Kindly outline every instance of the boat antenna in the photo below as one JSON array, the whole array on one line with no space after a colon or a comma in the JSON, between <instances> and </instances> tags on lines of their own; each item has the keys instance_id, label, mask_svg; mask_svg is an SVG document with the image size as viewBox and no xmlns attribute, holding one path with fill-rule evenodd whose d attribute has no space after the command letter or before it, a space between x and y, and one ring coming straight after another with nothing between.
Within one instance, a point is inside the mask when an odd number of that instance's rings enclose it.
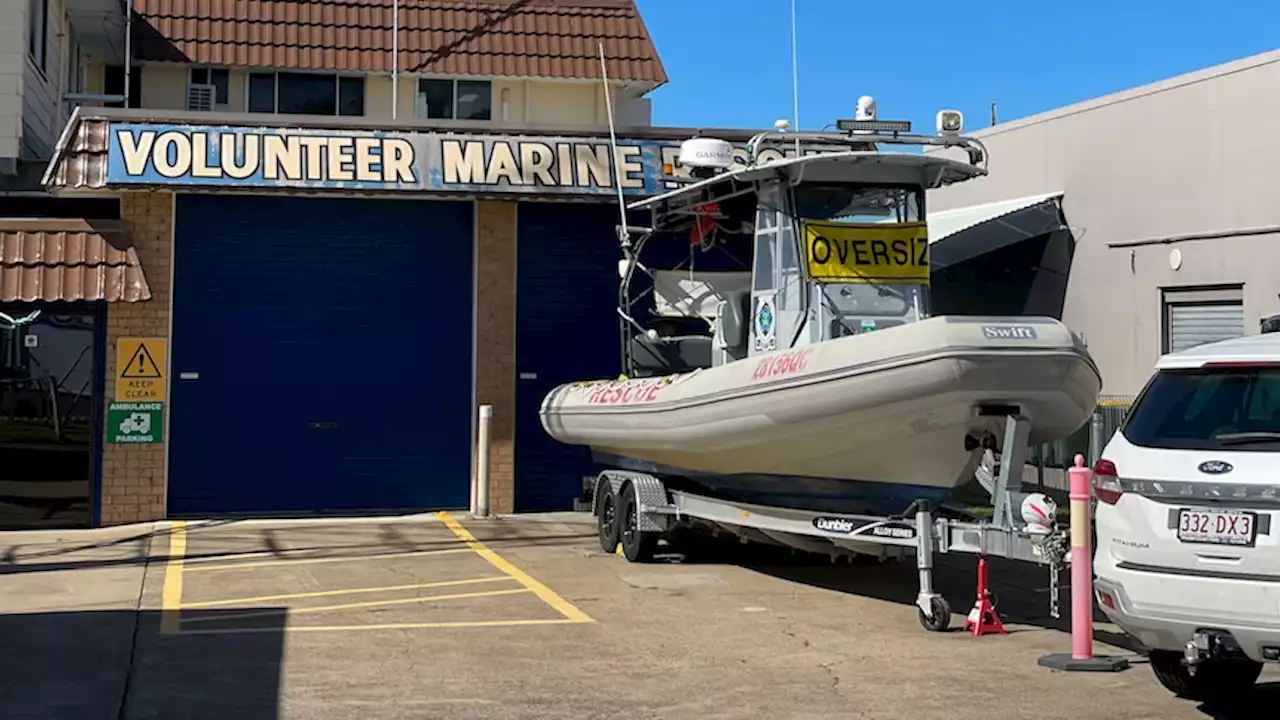
<instances>
[{"instance_id":1,"label":"boat antenna","mask_svg":"<svg viewBox=\"0 0 1280 720\"><path fill-rule=\"evenodd\" d=\"M798 50L797 43L796 0L791 0L791 52L793 103L793 124L796 131L800 131L798 72ZM800 141L797 137L796 144L797 155L800 155Z\"/></svg>"},{"instance_id":2,"label":"boat antenna","mask_svg":"<svg viewBox=\"0 0 1280 720\"><path fill-rule=\"evenodd\" d=\"M618 230L618 239L625 250L630 247L630 235L628 227L625 204L623 193L620 165L618 161L618 150L613 110L607 72L603 42L598 43L602 77L610 137L610 145L612 156L611 163L613 168L620 222Z\"/></svg>"}]
</instances>

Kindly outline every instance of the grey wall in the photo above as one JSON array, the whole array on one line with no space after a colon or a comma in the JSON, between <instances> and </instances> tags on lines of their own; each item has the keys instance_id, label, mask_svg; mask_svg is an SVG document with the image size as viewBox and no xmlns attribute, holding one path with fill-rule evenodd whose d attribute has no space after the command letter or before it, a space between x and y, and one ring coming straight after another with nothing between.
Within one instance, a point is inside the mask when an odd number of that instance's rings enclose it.
<instances>
[{"instance_id":1,"label":"grey wall","mask_svg":"<svg viewBox=\"0 0 1280 720\"><path fill-rule=\"evenodd\" d=\"M936 211L1060 190L1065 192L1063 209L1076 241L1063 308L1063 321L1083 335L1103 373L1106 394L1132 394L1140 389L1162 349L1161 288L1243 282L1246 332L1257 333L1260 318L1280 312L1280 131L1280 50L1143 87L971 133L986 144L990 154L990 176L931 193L929 210ZM1170 254L1175 247L1182 252L1181 269L1171 269ZM1227 235L1212 239L1186 239L1195 233ZM1116 246L1148 240L1153 244Z\"/></svg>"}]
</instances>

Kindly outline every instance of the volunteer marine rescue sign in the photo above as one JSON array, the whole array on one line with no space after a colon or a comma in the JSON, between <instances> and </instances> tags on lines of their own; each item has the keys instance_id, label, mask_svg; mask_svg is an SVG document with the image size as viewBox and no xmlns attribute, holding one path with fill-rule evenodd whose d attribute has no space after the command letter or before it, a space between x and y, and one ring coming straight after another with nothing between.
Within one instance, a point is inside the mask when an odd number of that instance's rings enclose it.
<instances>
[{"instance_id":1,"label":"volunteer marine rescue sign","mask_svg":"<svg viewBox=\"0 0 1280 720\"><path fill-rule=\"evenodd\" d=\"M670 140L620 140L614 152L607 138L540 136L463 135L436 133L110 123L106 185L170 185L392 191L436 191L595 194L614 194L614 163L619 168L624 195L652 195L678 186L663 178L663 165L671 165L677 177L687 177L687 171L678 164L679 144ZM761 162L795 155L795 151L762 150ZM737 164L746 163L745 147L734 150Z\"/></svg>"}]
</instances>

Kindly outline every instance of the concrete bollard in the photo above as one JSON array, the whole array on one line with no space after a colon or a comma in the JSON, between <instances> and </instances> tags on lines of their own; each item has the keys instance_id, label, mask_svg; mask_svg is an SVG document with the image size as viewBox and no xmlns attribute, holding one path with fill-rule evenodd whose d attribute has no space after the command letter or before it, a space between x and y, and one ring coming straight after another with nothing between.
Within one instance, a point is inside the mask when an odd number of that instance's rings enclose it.
<instances>
[{"instance_id":1,"label":"concrete bollard","mask_svg":"<svg viewBox=\"0 0 1280 720\"><path fill-rule=\"evenodd\" d=\"M473 516L479 518L488 517L490 509L490 446L492 415L492 406L487 404L479 406L476 453L476 469L474 476L476 484L472 494L474 498Z\"/></svg>"}]
</instances>

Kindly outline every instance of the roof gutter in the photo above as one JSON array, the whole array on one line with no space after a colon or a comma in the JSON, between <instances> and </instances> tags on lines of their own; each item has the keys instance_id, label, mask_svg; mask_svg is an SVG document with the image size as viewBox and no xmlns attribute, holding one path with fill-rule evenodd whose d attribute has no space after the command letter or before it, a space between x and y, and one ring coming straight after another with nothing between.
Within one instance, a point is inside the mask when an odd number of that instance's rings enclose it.
<instances>
[{"instance_id":1,"label":"roof gutter","mask_svg":"<svg viewBox=\"0 0 1280 720\"><path fill-rule=\"evenodd\" d=\"M84 106L76 106L63 128L41 179L41 186L46 188L51 187L60 161L63 156L73 134L77 131Z\"/></svg>"},{"instance_id":2,"label":"roof gutter","mask_svg":"<svg viewBox=\"0 0 1280 720\"><path fill-rule=\"evenodd\" d=\"M256 113L233 113L125 108L81 107L73 113L58 144L58 150L64 149L76 120L98 120L120 123L143 123L206 126L223 125L270 128L390 131L404 133L441 133L520 136L537 135L579 137L600 137L607 134L607 126L516 124L477 124L460 121L404 119L398 122L378 121L341 117L294 115L267 115ZM681 141L697 135L711 136L734 142L745 142L758 134L759 130L724 128L703 128L648 126L617 126L618 138L669 140Z\"/></svg>"},{"instance_id":3,"label":"roof gutter","mask_svg":"<svg viewBox=\"0 0 1280 720\"><path fill-rule=\"evenodd\" d=\"M1248 237L1261 235L1280 234L1280 224L1236 229L1183 234L1163 237L1156 237L1127 241L1110 242L1106 245L1110 248L1126 248L1151 245L1171 244L1190 241L1223 239L1237 237Z\"/></svg>"}]
</instances>

